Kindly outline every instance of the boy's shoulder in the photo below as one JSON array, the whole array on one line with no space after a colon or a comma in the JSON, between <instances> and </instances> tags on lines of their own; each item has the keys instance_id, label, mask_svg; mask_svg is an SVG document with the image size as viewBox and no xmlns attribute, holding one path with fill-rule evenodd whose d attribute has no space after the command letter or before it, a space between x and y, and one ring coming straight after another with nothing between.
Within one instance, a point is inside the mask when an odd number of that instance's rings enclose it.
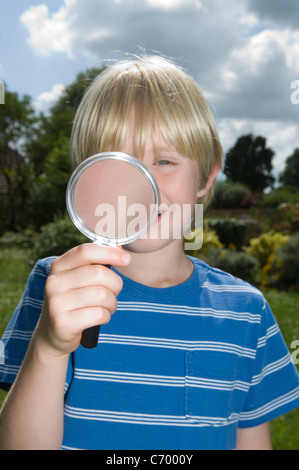
<instances>
[{"instance_id":1,"label":"boy's shoulder","mask_svg":"<svg viewBox=\"0 0 299 470\"><path fill-rule=\"evenodd\" d=\"M226 297L230 297L230 294L238 294L239 301L244 296L253 298L261 300L263 304L265 300L262 293L259 289L247 282L229 273L217 268L211 266L198 258L188 256L194 264L195 277L198 272L198 280L200 281L198 286L200 289L204 289L214 293L222 294L222 301ZM35 278L40 277L46 279L49 275L52 263L58 256L50 256L45 258L37 260L31 274Z\"/></svg>"},{"instance_id":2,"label":"boy's shoulder","mask_svg":"<svg viewBox=\"0 0 299 470\"><path fill-rule=\"evenodd\" d=\"M31 275L32 276L36 277L37 276L43 276L47 277L49 275L51 266L53 261L58 257L56 256L51 256L46 258L38 259L36 262L32 270Z\"/></svg>"},{"instance_id":3,"label":"boy's shoulder","mask_svg":"<svg viewBox=\"0 0 299 470\"><path fill-rule=\"evenodd\" d=\"M260 290L246 281L239 278L229 273L217 268L211 266L206 263L198 258L190 257L194 265L194 269L200 271L204 269L206 273L205 278L203 282L202 287L207 288L212 291L217 292L229 293L230 292L249 293L257 295L259 297L263 298L263 295Z\"/></svg>"}]
</instances>

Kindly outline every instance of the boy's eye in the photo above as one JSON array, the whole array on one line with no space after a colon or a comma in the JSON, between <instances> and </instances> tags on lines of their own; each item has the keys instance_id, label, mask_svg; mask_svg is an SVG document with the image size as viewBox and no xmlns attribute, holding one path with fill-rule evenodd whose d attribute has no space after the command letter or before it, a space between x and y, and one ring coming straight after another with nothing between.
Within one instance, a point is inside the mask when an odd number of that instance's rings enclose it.
<instances>
[{"instance_id":1,"label":"boy's eye","mask_svg":"<svg viewBox=\"0 0 299 470\"><path fill-rule=\"evenodd\" d=\"M169 165L171 162L165 159L161 160L160 160L156 162L158 166L159 165Z\"/></svg>"}]
</instances>

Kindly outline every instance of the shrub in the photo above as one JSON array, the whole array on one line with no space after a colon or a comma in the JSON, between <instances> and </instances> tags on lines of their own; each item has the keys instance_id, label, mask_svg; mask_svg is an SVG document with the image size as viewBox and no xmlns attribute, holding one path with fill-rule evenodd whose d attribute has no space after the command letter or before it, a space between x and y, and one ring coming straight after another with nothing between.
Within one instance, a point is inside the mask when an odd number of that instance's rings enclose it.
<instances>
[{"instance_id":1,"label":"shrub","mask_svg":"<svg viewBox=\"0 0 299 470\"><path fill-rule=\"evenodd\" d=\"M254 257L258 260L260 267L263 268L268 262L271 255L275 254L276 250L282 245L286 243L289 238L290 237L279 232L270 231L258 236L260 237L252 238L249 242L249 247L244 247L244 251L248 254Z\"/></svg>"},{"instance_id":2,"label":"shrub","mask_svg":"<svg viewBox=\"0 0 299 470\"><path fill-rule=\"evenodd\" d=\"M210 252L218 248L222 249L223 246L218 237L215 230L210 229L208 224L209 223L205 222L204 229L200 228L197 228L190 233L194 233L197 239L200 239L201 236L203 241L202 247L198 250L186 251L189 255L197 257L205 261L208 261ZM187 239L191 239L191 235Z\"/></svg>"},{"instance_id":3,"label":"shrub","mask_svg":"<svg viewBox=\"0 0 299 470\"><path fill-rule=\"evenodd\" d=\"M34 231L28 228L22 232L5 232L0 239L0 247L10 248L13 247L28 248L32 248L35 234Z\"/></svg>"},{"instance_id":4,"label":"shrub","mask_svg":"<svg viewBox=\"0 0 299 470\"><path fill-rule=\"evenodd\" d=\"M246 229L246 222L238 220L234 218L227 218L225 219L209 219L208 222L210 228L216 231L220 241L226 248L231 247L233 244L238 250L242 247Z\"/></svg>"},{"instance_id":5,"label":"shrub","mask_svg":"<svg viewBox=\"0 0 299 470\"><path fill-rule=\"evenodd\" d=\"M299 291L299 232L289 237L288 241L279 247L275 253L269 261L268 265L265 266L265 270L267 275L267 283L270 287L274 287L283 290Z\"/></svg>"},{"instance_id":6,"label":"shrub","mask_svg":"<svg viewBox=\"0 0 299 470\"><path fill-rule=\"evenodd\" d=\"M217 182L216 187L214 199L212 203L212 208L235 208L250 207L252 200L252 195L250 189L246 185L239 183L233 183L230 181L220 181L222 182Z\"/></svg>"},{"instance_id":7,"label":"shrub","mask_svg":"<svg viewBox=\"0 0 299 470\"><path fill-rule=\"evenodd\" d=\"M232 250L228 249L226 250L222 250L214 251L213 255L210 260L210 265L217 268L229 273L252 284L256 284L256 278L258 270L258 263L256 259L252 256L244 252L239 252Z\"/></svg>"},{"instance_id":8,"label":"shrub","mask_svg":"<svg viewBox=\"0 0 299 470\"><path fill-rule=\"evenodd\" d=\"M269 207L276 207L283 203L294 203L298 202L298 188L285 186L276 189L272 191L268 194L263 196L263 200L261 204L262 206Z\"/></svg>"},{"instance_id":9,"label":"shrub","mask_svg":"<svg viewBox=\"0 0 299 470\"><path fill-rule=\"evenodd\" d=\"M225 271L242 279L252 283L255 283L258 263L256 259L248 254L229 249L225 249L218 237L216 231L211 229L208 223L206 221L203 232L203 244L200 250L189 252L187 253L197 257L212 266Z\"/></svg>"},{"instance_id":10,"label":"shrub","mask_svg":"<svg viewBox=\"0 0 299 470\"><path fill-rule=\"evenodd\" d=\"M34 243L33 254L34 258L41 258L54 255L59 256L75 246L87 242L88 240L85 236L80 233L67 215L60 218L56 217L54 221L41 227L40 232L35 236Z\"/></svg>"},{"instance_id":11,"label":"shrub","mask_svg":"<svg viewBox=\"0 0 299 470\"><path fill-rule=\"evenodd\" d=\"M288 203L281 203L277 209L277 223L273 225L273 228L282 232L290 234L299 231L299 203L294 204Z\"/></svg>"}]
</instances>

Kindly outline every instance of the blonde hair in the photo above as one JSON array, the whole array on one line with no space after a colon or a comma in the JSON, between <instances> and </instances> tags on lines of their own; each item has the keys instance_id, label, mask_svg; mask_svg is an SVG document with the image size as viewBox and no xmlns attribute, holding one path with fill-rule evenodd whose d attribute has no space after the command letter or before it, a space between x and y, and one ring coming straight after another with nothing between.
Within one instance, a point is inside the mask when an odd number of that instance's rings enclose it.
<instances>
[{"instance_id":1,"label":"blonde hair","mask_svg":"<svg viewBox=\"0 0 299 470\"><path fill-rule=\"evenodd\" d=\"M166 143L182 155L197 160L200 178L200 187L204 188L214 167L222 168L222 148L212 113L203 95L194 80L181 69L170 61L158 56L146 56L136 59L123 61L110 66L96 78L87 90L76 113L71 140L71 155L73 163L77 165L86 158L102 151L121 151L132 126L132 112L134 115L135 157L142 159L147 133L151 132L154 142L159 131ZM207 204L211 199L213 192L213 186L200 202Z\"/></svg>"}]
</instances>

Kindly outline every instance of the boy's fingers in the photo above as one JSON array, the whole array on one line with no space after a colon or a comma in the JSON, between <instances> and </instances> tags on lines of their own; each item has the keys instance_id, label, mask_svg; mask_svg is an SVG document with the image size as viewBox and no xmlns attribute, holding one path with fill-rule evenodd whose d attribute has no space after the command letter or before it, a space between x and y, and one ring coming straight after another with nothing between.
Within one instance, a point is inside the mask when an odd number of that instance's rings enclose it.
<instances>
[{"instance_id":1,"label":"boy's fingers","mask_svg":"<svg viewBox=\"0 0 299 470\"><path fill-rule=\"evenodd\" d=\"M114 247L102 246L90 243L87 243L74 248L70 250L63 255L53 261L51 267L51 273L56 274L60 272L70 270L84 265L93 264L97 264L121 266L125 266L129 264L131 260L130 255L126 253L119 247Z\"/></svg>"},{"instance_id":2,"label":"boy's fingers","mask_svg":"<svg viewBox=\"0 0 299 470\"><path fill-rule=\"evenodd\" d=\"M111 312L103 307L85 307L87 308L75 310L71 312L72 329L74 334L78 334L82 332L82 331L86 329L94 326L106 324L110 321L111 317Z\"/></svg>"},{"instance_id":3,"label":"boy's fingers","mask_svg":"<svg viewBox=\"0 0 299 470\"><path fill-rule=\"evenodd\" d=\"M121 290L123 285L121 277L110 269L103 265L88 265L75 268L71 270L59 272L55 274L52 273L47 282L47 292L60 293L70 290L77 289L89 286L98 286L100 285L108 288L117 296Z\"/></svg>"},{"instance_id":4,"label":"boy's fingers","mask_svg":"<svg viewBox=\"0 0 299 470\"><path fill-rule=\"evenodd\" d=\"M94 307L103 308L107 309L110 313L114 313L117 307L117 301L115 297L112 292L108 289L104 287L100 286L96 287L92 286L90 287L86 287L72 291L66 292L62 294L57 296L49 301L52 307L57 313L64 305L67 306L63 309L69 312L86 308L90 308Z\"/></svg>"}]
</instances>

